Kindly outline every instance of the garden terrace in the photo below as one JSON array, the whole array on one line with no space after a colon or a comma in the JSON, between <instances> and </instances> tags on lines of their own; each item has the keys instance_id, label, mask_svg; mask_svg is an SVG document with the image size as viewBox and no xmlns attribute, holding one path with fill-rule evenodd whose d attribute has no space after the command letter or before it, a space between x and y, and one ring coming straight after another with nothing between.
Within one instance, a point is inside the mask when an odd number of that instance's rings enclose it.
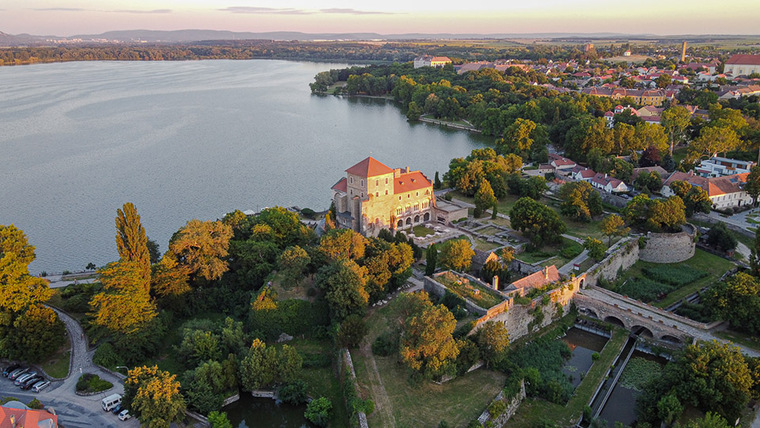
<instances>
[{"instance_id":1,"label":"garden terrace","mask_svg":"<svg viewBox=\"0 0 760 428\"><path fill-rule=\"evenodd\" d=\"M503 302L507 298L500 293L486 286L475 278L450 271L434 274L433 280L444 286L449 291L466 300L470 301L481 308L486 310Z\"/></svg>"}]
</instances>

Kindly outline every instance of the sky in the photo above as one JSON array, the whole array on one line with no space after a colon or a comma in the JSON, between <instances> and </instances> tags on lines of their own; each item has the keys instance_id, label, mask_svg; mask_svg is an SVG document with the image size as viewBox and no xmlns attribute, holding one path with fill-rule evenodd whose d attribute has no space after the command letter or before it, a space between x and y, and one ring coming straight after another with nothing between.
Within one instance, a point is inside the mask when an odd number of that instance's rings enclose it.
<instances>
[{"instance_id":1,"label":"sky","mask_svg":"<svg viewBox=\"0 0 760 428\"><path fill-rule=\"evenodd\" d=\"M140 29L157 30L202 29L257 32L278 31L297 31L309 33L331 33L370 32L384 34L423 33L487 34L506 33L550 33L561 32L584 33L608 32L634 34L760 34L760 7L757 0L561 0L490 0L486 1L418 0L349 1L343 0L42 0L0 0L0 31L11 34L58 35L95 34L107 31Z\"/></svg>"}]
</instances>

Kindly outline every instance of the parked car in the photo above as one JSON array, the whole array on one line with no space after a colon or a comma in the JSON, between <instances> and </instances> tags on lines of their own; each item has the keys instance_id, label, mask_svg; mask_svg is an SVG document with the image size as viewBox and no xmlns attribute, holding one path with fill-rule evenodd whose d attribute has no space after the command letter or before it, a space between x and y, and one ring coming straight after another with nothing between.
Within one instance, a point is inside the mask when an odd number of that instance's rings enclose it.
<instances>
[{"instance_id":1,"label":"parked car","mask_svg":"<svg viewBox=\"0 0 760 428\"><path fill-rule=\"evenodd\" d=\"M122 409L121 404L118 404L110 411L114 414L118 414Z\"/></svg>"},{"instance_id":2,"label":"parked car","mask_svg":"<svg viewBox=\"0 0 760 428\"><path fill-rule=\"evenodd\" d=\"M121 421L125 421L131 418L132 417L129 413L129 411L125 409L126 410L122 410L118 415L118 416Z\"/></svg>"},{"instance_id":3,"label":"parked car","mask_svg":"<svg viewBox=\"0 0 760 428\"><path fill-rule=\"evenodd\" d=\"M20 376L28 372L30 368L19 368L11 373L8 377L10 380L14 380L18 378Z\"/></svg>"},{"instance_id":4,"label":"parked car","mask_svg":"<svg viewBox=\"0 0 760 428\"><path fill-rule=\"evenodd\" d=\"M36 376L38 374L35 372L27 372L16 379L14 383L16 386L20 386L22 383L31 378Z\"/></svg>"},{"instance_id":5,"label":"parked car","mask_svg":"<svg viewBox=\"0 0 760 428\"><path fill-rule=\"evenodd\" d=\"M21 367L20 364L11 364L4 369L3 374L4 377L8 377L10 375L9 374L18 369Z\"/></svg>"},{"instance_id":6,"label":"parked car","mask_svg":"<svg viewBox=\"0 0 760 428\"><path fill-rule=\"evenodd\" d=\"M47 380L43 380L39 382L38 382L31 387L33 391L38 393L50 385L51 382Z\"/></svg>"},{"instance_id":7,"label":"parked car","mask_svg":"<svg viewBox=\"0 0 760 428\"><path fill-rule=\"evenodd\" d=\"M28 390L35 384L40 381L44 379L43 377L38 375L31 378L23 382L19 387L23 390Z\"/></svg>"}]
</instances>

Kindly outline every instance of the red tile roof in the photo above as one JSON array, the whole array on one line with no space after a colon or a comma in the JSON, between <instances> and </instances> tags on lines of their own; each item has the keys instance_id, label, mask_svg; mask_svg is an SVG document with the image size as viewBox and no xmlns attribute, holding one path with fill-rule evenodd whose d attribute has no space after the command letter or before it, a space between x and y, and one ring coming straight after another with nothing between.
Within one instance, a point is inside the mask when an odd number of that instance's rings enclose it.
<instances>
[{"instance_id":1,"label":"red tile roof","mask_svg":"<svg viewBox=\"0 0 760 428\"><path fill-rule=\"evenodd\" d=\"M552 265L512 283L513 286L519 289L524 288L541 288L549 284L559 281L560 277L557 269L555 265Z\"/></svg>"},{"instance_id":2,"label":"red tile roof","mask_svg":"<svg viewBox=\"0 0 760 428\"><path fill-rule=\"evenodd\" d=\"M386 174L391 174L394 170L371 157L365 159L346 170L347 173L363 177L371 177Z\"/></svg>"},{"instance_id":3,"label":"red tile roof","mask_svg":"<svg viewBox=\"0 0 760 428\"><path fill-rule=\"evenodd\" d=\"M760 65L760 55L736 54L738 55L732 55L726 62L726 64L730 64L753 65Z\"/></svg>"},{"instance_id":4,"label":"red tile roof","mask_svg":"<svg viewBox=\"0 0 760 428\"><path fill-rule=\"evenodd\" d=\"M416 190L432 187L432 183L419 171L412 171L414 172L405 173L394 178L394 194L399 194Z\"/></svg>"},{"instance_id":5,"label":"red tile roof","mask_svg":"<svg viewBox=\"0 0 760 428\"><path fill-rule=\"evenodd\" d=\"M344 177L339 180L331 189L345 193L347 192L347 179Z\"/></svg>"},{"instance_id":6,"label":"red tile roof","mask_svg":"<svg viewBox=\"0 0 760 428\"><path fill-rule=\"evenodd\" d=\"M694 175L693 172L687 173L676 171L663 183L663 186L668 186L674 181L684 181L688 182L693 186L698 186L702 188L707 192L709 197L732 193L737 193L741 191L741 185L746 182L748 173L736 174L728 176L709 178Z\"/></svg>"},{"instance_id":7,"label":"red tile roof","mask_svg":"<svg viewBox=\"0 0 760 428\"><path fill-rule=\"evenodd\" d=\"M58 416L50 413L45 410L19 409L0 406L0 428L27 428L50 427L57 427ZM11 424L10 419L13 414L15 421L15 425ZM46 425L46 421L50 421Z\"/></svg>"}]
</instances>

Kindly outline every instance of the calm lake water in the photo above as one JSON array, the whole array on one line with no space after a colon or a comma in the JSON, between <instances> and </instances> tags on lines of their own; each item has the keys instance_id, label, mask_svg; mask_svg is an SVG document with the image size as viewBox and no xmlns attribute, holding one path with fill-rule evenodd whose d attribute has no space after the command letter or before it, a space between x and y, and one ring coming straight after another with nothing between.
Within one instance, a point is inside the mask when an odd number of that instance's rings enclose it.
<instances>
[{"instance_id":1,"label":"calm lake water","mask_svg":"<svg viewBox=\"0 0 760 428\"><path fill-rule=\"evenodd\" d=\"M14 224L25 231L38 257L29 269L33 273L83 269L90 261L99 266L116 259L115 211L128 201L135 204L149 236L165 251L171 235L190 219L214 220L235 209L254 210L277 205L327 209L331 196L330 188L348 167L370 155L392 167L409 166L423 171L432 180L435 171L446 172L450 158L465 156L488 141L482 137L423 124L409 124L398 107L381 100L311 96L308 85L317 72L346 65L259 60L244 61L152 62L91 62L50 64L0 68L0 224Z\"/></svg>"}]
</instances>

